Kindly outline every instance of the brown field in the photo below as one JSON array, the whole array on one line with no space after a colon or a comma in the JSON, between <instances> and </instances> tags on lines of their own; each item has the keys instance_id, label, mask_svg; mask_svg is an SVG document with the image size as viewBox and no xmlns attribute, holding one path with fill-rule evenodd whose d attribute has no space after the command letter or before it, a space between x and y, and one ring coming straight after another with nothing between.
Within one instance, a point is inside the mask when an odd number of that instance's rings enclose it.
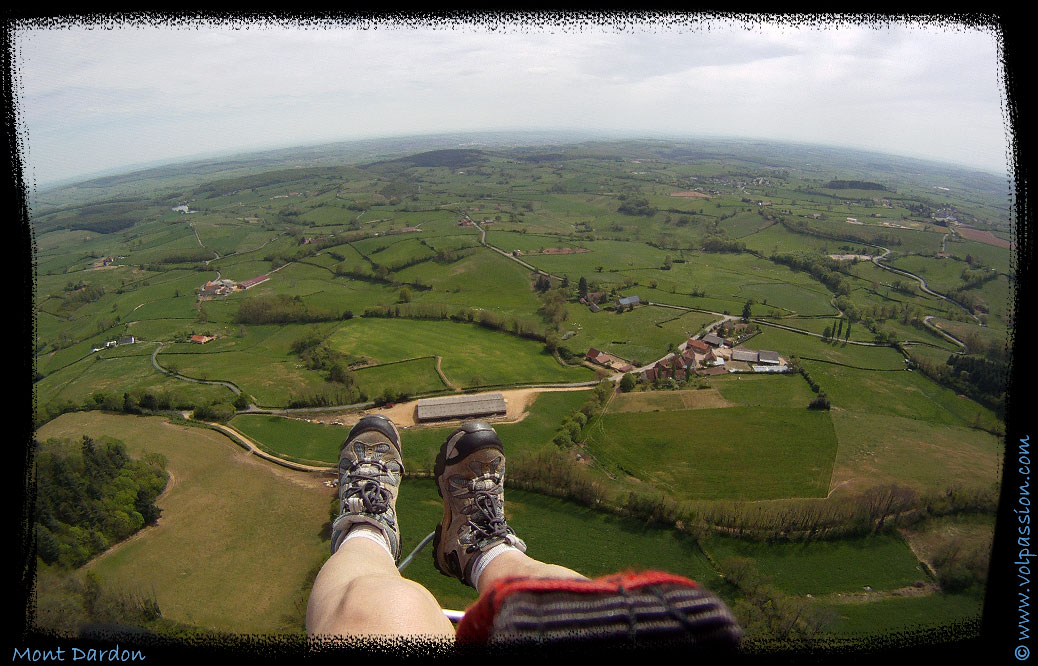
<instances>
[{"instance_id":1,"label":"brown field","mask_svg":"<svg viewBox=\"0 0 1038 666\"><path fill-rule=\"evenodd\" d=\"M1012 249L1013 245L1011 242L997 237L992 232L958 226L955 230L966 239L1008 249Z\"/></svg>"},{"instance_id":2,"label":"brown field","mask_svg":"<svg viewBox=\"0 0 1038 666\"><path fill-rule=\"evenodd\" d=\"M994 517L983 517L967 516L965 517L947 517L926 521L920 526L899 529L901 533L919 560L925 563L933 570L932 560L942 549L958 544L964 553L974 549L989 551L992 544L994 528Z\"/></svg>"},{"instance_id":3,"label":"brown field","mask_svg":"<svg viewBox=\"0 0 1038 666\"><path fill-rule=\"evenodd\" d=\"M547 255L558 255L590 252L590 250L585 248L579 248L560 247L556 248L545 248L539 251L532 251L525 254L536 255L540 254Z\"/></svg>"},{"instance_id":4,"label":"brown field","mask_svg":"<svg viewBox=\"0 0 1038 666\"><path fill-rule=\"evenodd\" d=\"M89 412L66 414L44 425L37 434L37 439L108 435L123 441L132 457L155 451L167 457L167 467L175 481L157 502L163 513L157 525L143 529L140 536L111 549L86 565L82 571L96 571L108 588L154 595L165 618L209 629L238 633L301 632L299 603L305 598L307 574L326 558L327 542L322 539L334 492L323 485L321 476L291 470L260 460L213 431L171 424L163 417L140 417Z\"/></svg>"},{"instance_id":5,"label":"brown field","mask_svg":"<svg viewBox=\"0 0 1038 666\"><path fill-rule=\"evenodd\" d=\"M660 411L671 411L691 409L710 409L735 406L735 404L725 400L715 388L694 390L618 393L609 404L608 411L615 413L645 412Z\"/></svg>"},{"instance_id":6,"label":"brown field","mask_svg":"<svg viewBox=\"0 0 1038 666\"><path fill-rule=\"evenodd\" d=\"M870 487L890 483L911 487L922 493L943 490L952 486L984 488L1000 482L1004 446L995 435L965 427L945 426L903 417L864 414L834 409L831 415L839 445L830 487L830 494L860 492Z\"/></svg>"}]
</instances>

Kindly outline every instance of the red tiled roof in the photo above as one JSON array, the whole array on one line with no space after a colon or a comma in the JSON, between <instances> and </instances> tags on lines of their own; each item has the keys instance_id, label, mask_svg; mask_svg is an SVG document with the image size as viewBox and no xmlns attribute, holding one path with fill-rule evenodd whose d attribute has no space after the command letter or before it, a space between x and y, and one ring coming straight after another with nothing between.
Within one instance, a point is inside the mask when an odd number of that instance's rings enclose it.
<instances>
[{"instance_id":1,"label":"red tiled roof","mask_svg":"<svg viewBox=\"0 0 1038 666\"><path fill-rule=\"evenodd\" d=\"M709 345L708 345L700 340L690 339L686 346L690 347L694 350L705 352L710 349Z\"/></svg>"}]
</instances>

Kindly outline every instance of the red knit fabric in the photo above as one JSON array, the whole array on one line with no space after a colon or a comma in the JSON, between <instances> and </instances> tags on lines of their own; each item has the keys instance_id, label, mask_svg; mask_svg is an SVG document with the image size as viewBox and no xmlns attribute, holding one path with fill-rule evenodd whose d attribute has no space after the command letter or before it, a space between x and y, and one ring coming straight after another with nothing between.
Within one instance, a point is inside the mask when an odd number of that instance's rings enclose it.
<instances>
[{"instance_id":1,"label":"red knit fabric","mask_svg":"<svg viewBox=\"0 0 1038 666\"><path fill-rule=\"evenodd\" d=\"M495 615L509 596L518 592L556 592L561 591L582 594L609 594L618 592L620 588L631 590L648 585L673 584L696 588L700 587L695 581L666 572L656 571L633 572L627 571L601 577L591 580L547 578L530 578L514 577L498 581L467 609L457 627L456 639L461 642L484 643L489 639Z\"/></svg>"}]
</instances>

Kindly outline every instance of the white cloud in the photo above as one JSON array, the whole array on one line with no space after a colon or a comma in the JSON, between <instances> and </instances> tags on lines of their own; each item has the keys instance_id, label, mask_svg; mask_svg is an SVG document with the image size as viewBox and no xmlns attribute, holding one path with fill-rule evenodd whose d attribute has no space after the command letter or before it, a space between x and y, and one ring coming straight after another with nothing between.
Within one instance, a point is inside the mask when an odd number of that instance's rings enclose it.
<instances>
[{"instance_id":1,"label":"white cloud","mask_svg":"<svg viewBox=\"0 0 1038 666\"><path fill-rule=\"evenodd\" d=\"M376 135L503 127L567 126L762 136L838 143L968 162L995 170L1006 155L994 36L982 32L894 24L880 27L737 23L716 21L700 26L643 25L632 28L528 29L517 25L494 31L475 25L415 28L379 25L378 29L208 25L195 28L137 27L21 31L17 35L21 115L32 149L27 160L41 182L119 165L209 152Z\"/></svg>"}]
</instances>

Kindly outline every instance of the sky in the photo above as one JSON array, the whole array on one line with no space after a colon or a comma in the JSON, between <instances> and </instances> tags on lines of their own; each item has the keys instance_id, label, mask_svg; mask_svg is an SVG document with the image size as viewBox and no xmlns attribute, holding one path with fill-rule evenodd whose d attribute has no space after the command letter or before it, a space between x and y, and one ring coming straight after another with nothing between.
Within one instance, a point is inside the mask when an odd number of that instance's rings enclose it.
<instances>
[{"instance_id":1,"label":"sky","mask_svg":"<svg viewBox=\"0 0 1038 666\"><path fill-rule=\"evenodd\" d=\"M104 171L202 157L354 139L469 131L547 129L618 132L635 136L655 135L757 138L852 147L969 166L1001 175L1010 172L998 35L990 29L914 22L796 24L788 21L712 19L670 20L635 16L624 22L562 20L554 23L500 19L480 22L254 23L211 20L173 24L120 22L16 27L14 37L16 118L26 183L39 187Z\"/></svg>"}]
</instances>

